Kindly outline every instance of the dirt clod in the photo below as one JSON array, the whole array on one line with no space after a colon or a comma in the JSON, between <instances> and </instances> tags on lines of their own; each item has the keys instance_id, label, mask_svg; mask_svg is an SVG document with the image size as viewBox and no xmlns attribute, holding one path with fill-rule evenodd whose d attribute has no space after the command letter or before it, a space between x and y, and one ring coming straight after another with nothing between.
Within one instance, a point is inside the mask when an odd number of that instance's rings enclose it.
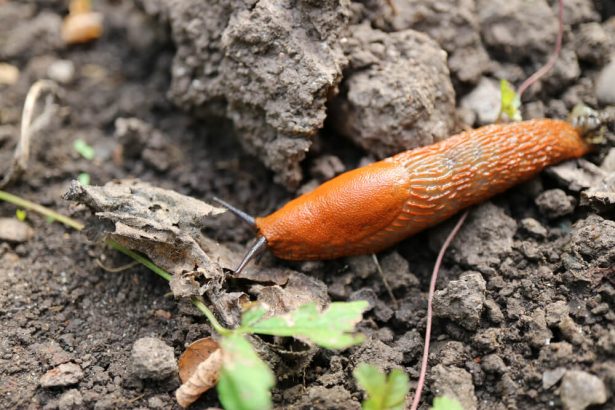
<instances>
[{"instance_id":1,"label":"dirt clod","mask_svg":"<svg viewBox=\"0 0 615 410\"><path fill-rule=\"evenodd\" d=\"M39 382L41 386L47 388L73 385L79 382L84 376L84 374L80 366L74 363L64 363L55 368L52 369L47 372L40 378Z\"/></svg>"},{"instance_id":2,"label":"dirt clod","mask_svg":"<svg viewBox=\"0 0 615 410\"><path fill-rule=\"evenodd\" d=\"M567 370L563 377L560 389L560 396L565 409L570 410L583 410L589 406L595 404L601 404L606 402L607 396L607 391L605 385L598 377L586 372L578 370Z\"/></svg>"},{"instance_id":3,"label":"dirt clod","mask_svg":"<svg viewBox=\"0 0 615 410\"><path fill-rule=\"evenodd\" d=\"M131 355L132 363L132 371L135 376L140 379L163 380L177 375L178 369L173 349L160 339L152 337L139 338L134 342Z\"/></svg>"},{"instance_id":4,"label":"dirt clod","mask_svg":"<svg viewBox=\"0 0 615 410\"><path fill-rule=\"evenodd\" d=\"M454 123L454 94L446 63L446 55L438 44L425 35L412 30L405 30L390 34L375 30L364 24L350 27L352 34L345 46L353 71L344 80L340 97L335 101L332 121L339 132L380 158L408 149L429 144L450 136Z\"/></svg>"},{"instance_id":5,"label":"dirt clod","mask_svg":"<svg viewBox=\"0 0 615 410\"><path fill-rule=\"evenodd\" d=\"M545 191L536 198L535 202L542 214L549 218L553 219L570 214L574 211L576 201L574 197L567 195L562 189L554 189Z\"/></svg>"},{"instance_id":6,"label":"dirt clod","mask_svg":"<svg viewBox=\"0 0 615 410\"><path fill-rule=\"evenodd\" d=\"M447 318L460 324L470 330L476 329L479 323L483 309L485 298L486 283L480 273L476 272L466 272L460 276L459 280L451 281L445 289L437 292L434 296L434 315L437 317Z\"/></svg>"},{"instance_id":7,"label":"dirt clod","mask_svg":"<svg viewBox=\"0 0 615 410\"><path fill-rule=\"evenodd\" d=\"M439 364L432 368L430 375L433 381L432 390L435 396L446 396L455 398L461 403L463 410L473 410L477 409L477 399L475 395L474 387L471 374L465 370L454 366L446 366Z\"/></svg>"}]
</instances>

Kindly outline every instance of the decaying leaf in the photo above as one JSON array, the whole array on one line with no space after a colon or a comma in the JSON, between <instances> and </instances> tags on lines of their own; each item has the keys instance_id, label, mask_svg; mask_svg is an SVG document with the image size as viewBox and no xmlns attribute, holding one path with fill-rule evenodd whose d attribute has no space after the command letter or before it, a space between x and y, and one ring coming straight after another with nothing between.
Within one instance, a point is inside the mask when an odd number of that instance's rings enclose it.
<instances>
[{"instance_id":1,"label":"decaying leaf","mask_svg":"<svg viewBox=\"0 0 615 410\"><path fill-rule=\"evenodd\" d=\"M210 337L206 337L197 340L190 344L178 359L179 376L182 383L186 383L188 380L194 373L200 363L204 361L215 351L219 349L219 344Z\"/></svg>"},{"instance_id":2,"label":"decaying leaf","mask_svg":"<svg viewBox=\"0 0 615 410\"><path fill-rule=\"evenodd\" d=\"M257 301L268 306L267 316L272 316L285 314L298 308L303 305L310 303L315 303L319 311L323 310L330 302L326 286L322 281L295 271L290 271L285 286L274 285L270 286L253 285L249 291L257 296Z\"/></svg>"},{"instance_id":3,"label":"decaying leaf","mask_svg":"<svg viewBox=\"0 0 615 410\"><path fill-rule=\"evenodd\" d=\"M232 266L232 255L226 248L203 235L201 229L207 219L226 211L198 200L169 190L158 188L136 180L111 181L102 187L83 186L74 181L64 198L86 205L96 216L87 223L85 231L89 238L93 240L111 239L124 246L147 255L154 263L173 274L176 281L181 281L180 286L171 286L177 296L189 296L203 293L206 289L200 289L198 283L193 278L200 275L209 280L209 285L222 281L223 275L222 266Z\"/></svg>"},{"instance_id":4,"label":"decaying leaf","mask_svg":"<svg viewBox=\"0 0 615 410\"><path fill-rule=\"evenodd\" d=\"M183 407L187 407L199 398L202 394L216 385L219 379L220 373L223 363L223 355L216 342L209 338L205 338L195 342L181 356L179 361L180 371L180 378L183 383L176 392L176 399L179 405Z\"/></svg>"}]
</instances>

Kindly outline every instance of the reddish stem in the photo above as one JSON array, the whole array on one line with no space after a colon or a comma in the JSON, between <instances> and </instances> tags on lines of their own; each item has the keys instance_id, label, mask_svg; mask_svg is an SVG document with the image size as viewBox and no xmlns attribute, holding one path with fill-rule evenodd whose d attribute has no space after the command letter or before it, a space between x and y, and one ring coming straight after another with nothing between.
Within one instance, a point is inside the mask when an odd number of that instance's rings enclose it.
<instances>
[{"instance_id":1,"label":"reddish stem","mask_svg":"<svg viewBox=\"0 0 615 410\"><path fill-rule=\"evenodd\" d=\"M563 39L564 26L563 15L563 0L558 0L559 9L559 13L558 17L559 25L557 39L555 48L547 63L522 83L519 87L518 92L519 100L521 100L522 96L527 89L552 69L555 64L556 63L560 53Z\"/></svg>"},{"instance_id":2,"label":"reddish stem","mask_svg":"<svg viewBox=\"0 0 615 410\"><path fill-rule=\"evenodd\" d=\"M418 408L425 380L428 363L428 359L432 322L432 304L436 286L439 270L445 253L448 248L460 229L469 213L467 209L461 216L455 226L446 239L440 250L432 273L428 296L428 304L427 309L425 337L424 347L419 377L414 398L412 403L411 410L415 410Z\"/></svg>"}]
</instances>

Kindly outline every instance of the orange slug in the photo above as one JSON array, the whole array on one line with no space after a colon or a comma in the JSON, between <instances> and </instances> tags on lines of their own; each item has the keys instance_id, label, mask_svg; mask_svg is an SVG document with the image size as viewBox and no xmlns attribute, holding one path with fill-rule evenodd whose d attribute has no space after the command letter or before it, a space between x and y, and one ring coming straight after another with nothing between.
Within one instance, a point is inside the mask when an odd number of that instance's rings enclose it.
<instances>
[{"instance_id":1,"label":"orange slug","mask_svg":"<svg viewBox=\"0 0 615 410\"><path fill-rule=\"evenodd\" d=\"M590 145L583 137L581 128L562 120L541 119L514 123L490 125L458 134L436 144L403 152L378 162L342 174L326 182L314 190L295 199L268 216L253 218L219 200L222 204L254 225L258 232L259 239L246 256L236 271L241 271L254 256L268 247L278 258L289 260L320 260L379 252L414 234L445 220L462 209L481 202L521 182L528 180L546 167L568 159L582 156L590 150Z\"/></svg>"}]
</instances>

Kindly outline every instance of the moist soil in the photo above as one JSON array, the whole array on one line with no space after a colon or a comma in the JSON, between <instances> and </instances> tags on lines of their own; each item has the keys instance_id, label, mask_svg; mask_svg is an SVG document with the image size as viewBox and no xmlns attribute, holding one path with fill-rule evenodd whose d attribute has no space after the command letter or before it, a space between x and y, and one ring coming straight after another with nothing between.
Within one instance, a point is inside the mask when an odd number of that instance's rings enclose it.
<instances>
[{"instance_id":1,"label":"moist soil","mask_svg":"<svg viewBox=\"0 0 615 410\"><path fill-rule=\"evenodd\" d=\"M456 396L467 408L498 409L582 408L593 403L596 409L615 408L615 221L579 204L579 189L556 172L546 172L473 210L445 259L438 285L425 404L443 393ZM134 178L207 201L216 194L253 215L266 215L297 194L275 183L273 172L245 150L230 120L180 108L169 98L175 45L167 23L142 6L122 1L94 2L105 17L105 34L96 42L75 46L64 46L57 33L68 8L61 1L0 2L0 57L20 70L16 84L0 85L0 160L7 165L13 155L24 98L34 80L51 77L62 80L59 111L33 139L29 169L8 191L84 222L91 214L61 198L78 174L88 173L94 186L116 179ZM131 351L137 338L156 337L174 349L176 359L190 342L212 334L206 320L186 302L173 299L168 283L131 260L71 229L27 211L25 237L0 241L0 408L82 408L113 409L178 408L173 395L180 382L174 377L159 381L138 378L132 370ZM395 302L368 257L324 262L288 263L266 256L262 264L295 269L326 283L330 300L368 299L371 306L359 328L367 337L365 344L340 352L319 350L300 374L280 375L273 396L276 408L359 409L362 396L350 373L359 362L371 362L384 369L403 368L416 384L425 328L427 291L437 251L453 224L449 222L409 239L378 256ZM301 168L312 185L361 163L365 152L337 133L335 125L326 123ZM604 62L580 63L578 75L564 87L546 86L532 93L528 110L555 117L586 96L595 102L591 85ZM253 238L253 231L229 215L222 215L205 234L237 251ZM137 118L156 132L157 138L123 139L118 136L118 118ZM494 78L526 68L527 61L509 61L494 49L488 49ZM64 364L76 364L81 371L56 386L44 386L40 377ZM594 23L605 25L613 8L587 2L595 11ZM79 137L94 147L94 159L84 159L72 146ZM203 396L192 408L221 407L213 390ZM456 78L453 82L458 103L475 87ZM606 145L585 159L602 167L609 149ZM59 60L71 60L75 71L51 74ZM15 218L15 206L0 202L0 217ZM379 21L372 2L364 2L364 17ZM569 396L584 398L577 405ZM472 52L464 65L472 66Z\"/></svg>"}]
</instances>

